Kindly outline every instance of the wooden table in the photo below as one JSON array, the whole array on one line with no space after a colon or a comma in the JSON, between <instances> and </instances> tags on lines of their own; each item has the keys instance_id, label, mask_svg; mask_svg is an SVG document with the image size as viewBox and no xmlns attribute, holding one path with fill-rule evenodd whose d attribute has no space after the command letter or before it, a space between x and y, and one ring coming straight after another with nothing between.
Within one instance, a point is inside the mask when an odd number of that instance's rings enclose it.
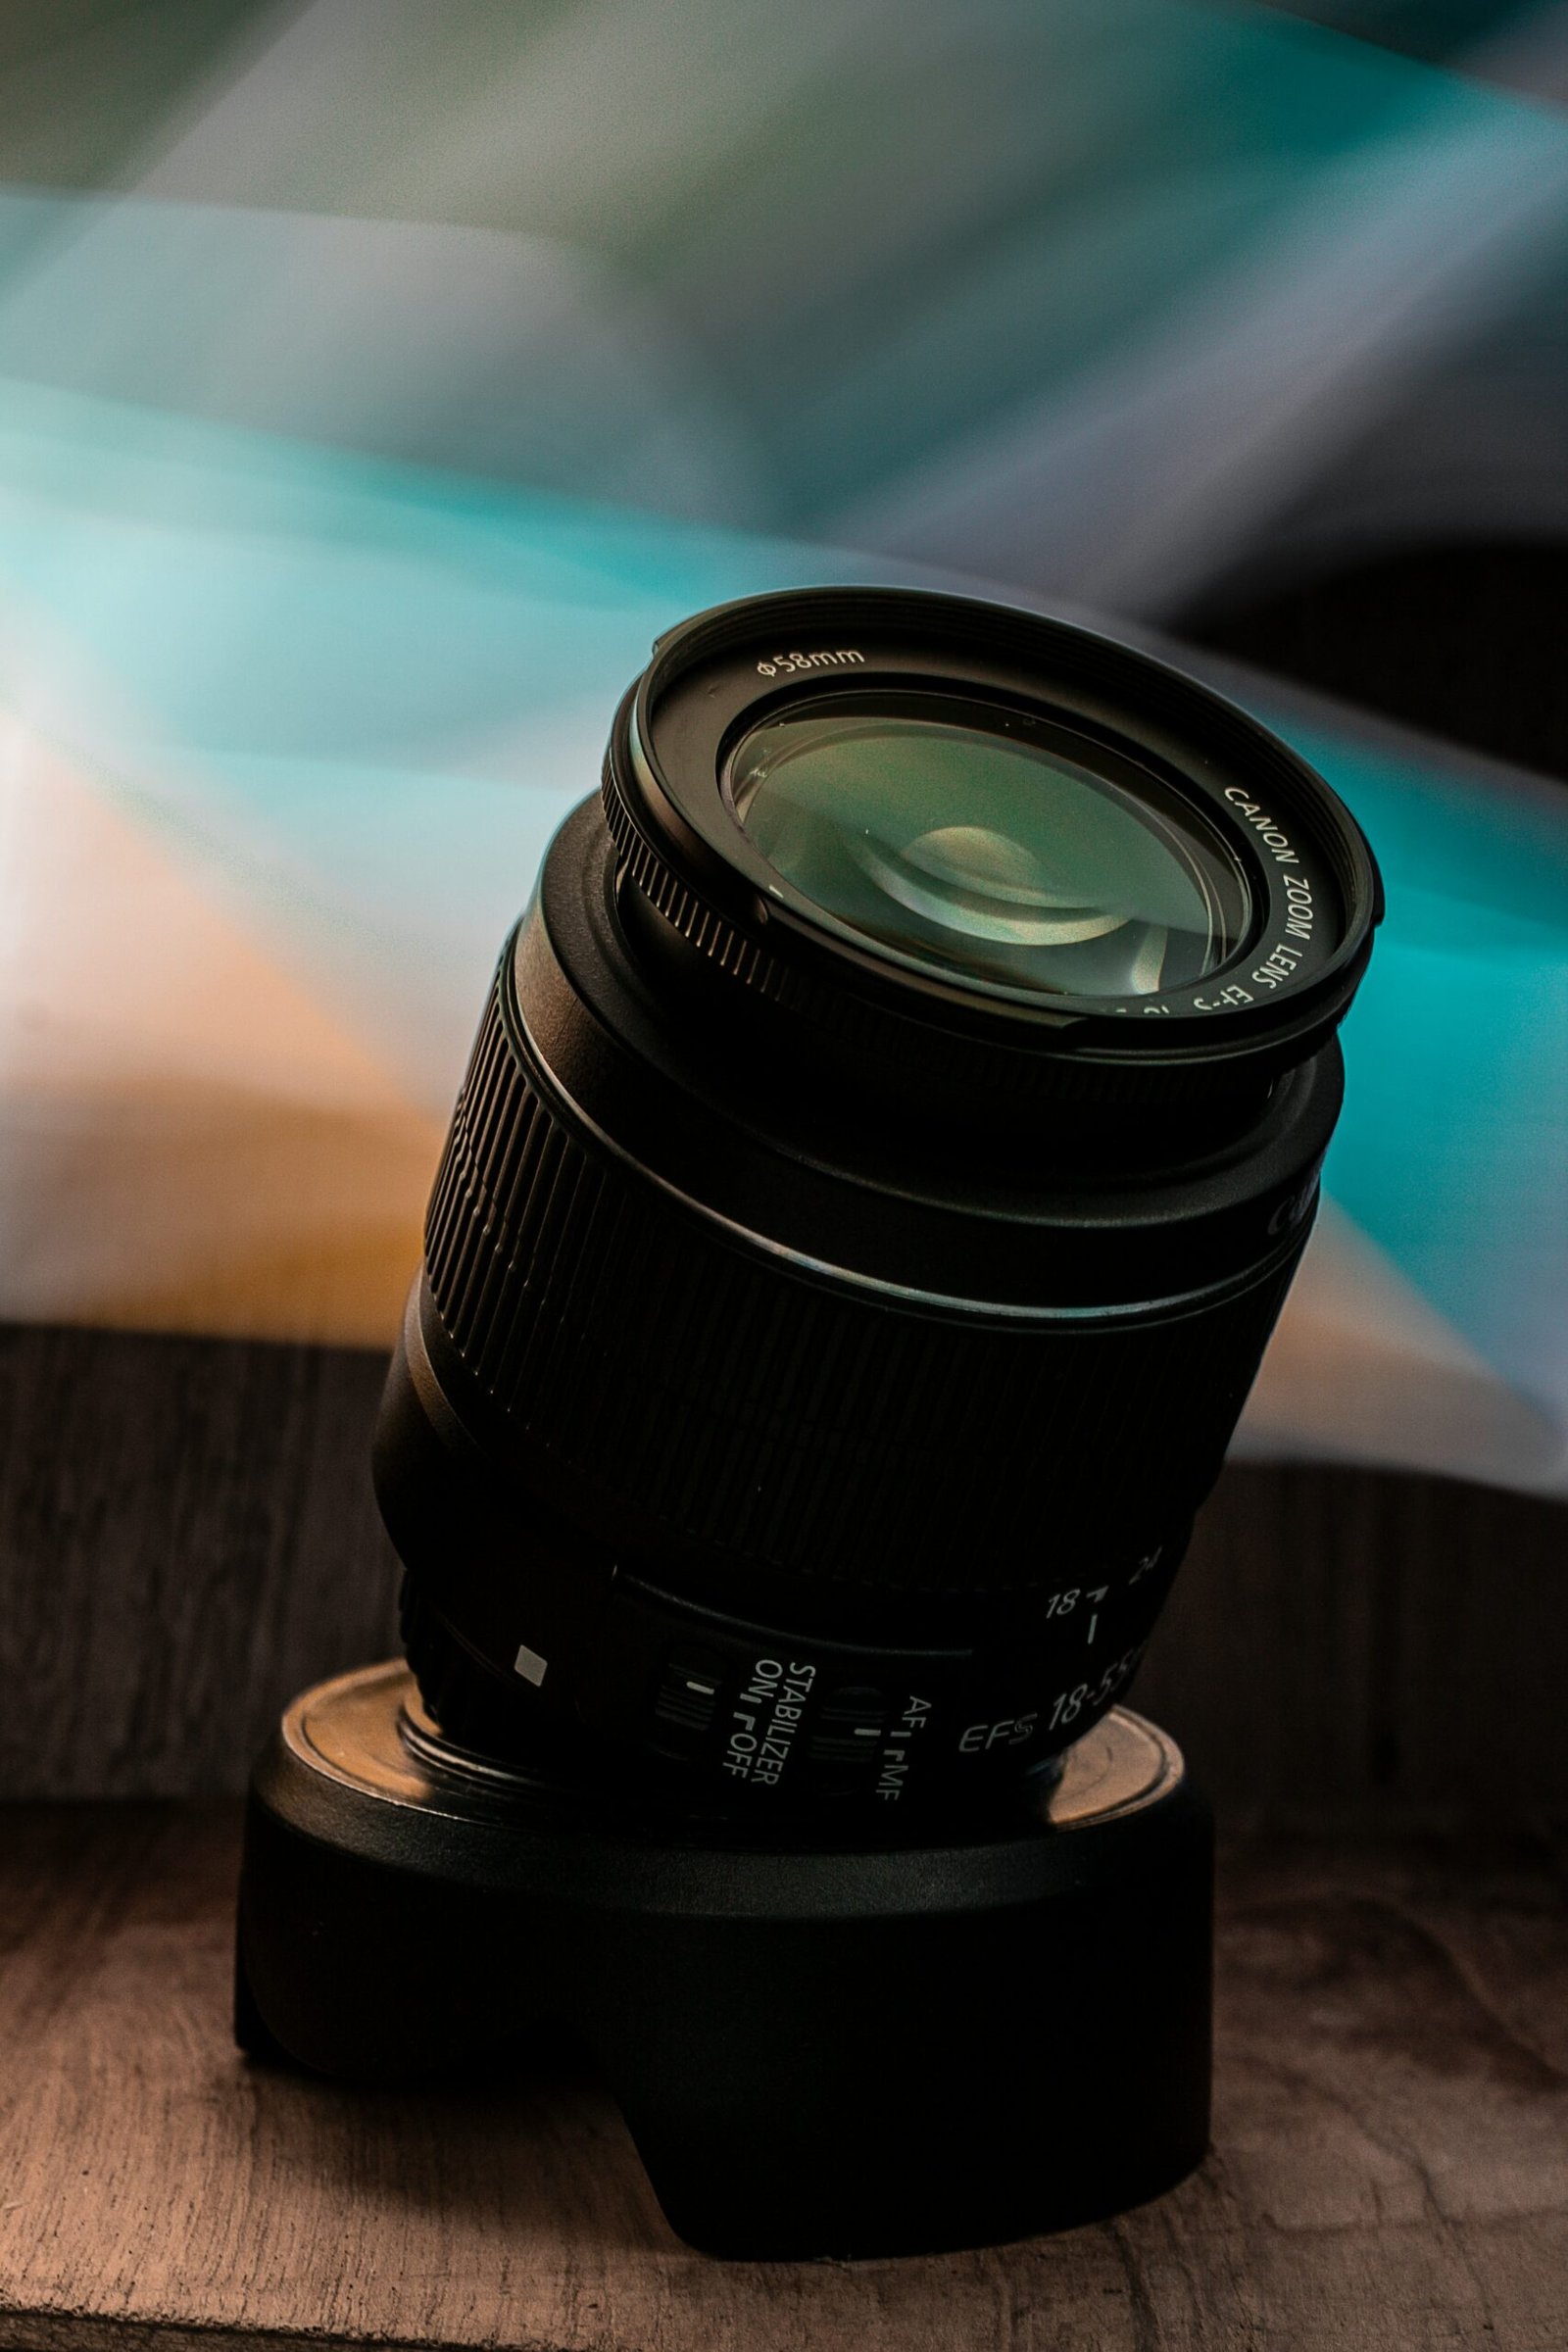
<instances>
[{"instance_id":1,"label":"wooden table","mask_svg":"<svg viewBox=\"0 0 1568 2352\"><path fill-rule=\"evenodd\" d=\"M858 2352L1229 2352L1229 2347L1562 2352L1568 2332L1568 1838L1379 1827L1231 1838L1222 1870L1215 2149L1199 2176L1160 2203L1104 2226L997 2250L925 2261L784 2266L718 2265L688 2252L663 2226L614 2110L602 2094L566 2083L368 2095L242 2063L226 2031L236 1818L228 1804L24 1807L0 1815L0 2343L19 2352L219 2352L261 2344L526 2347L542 2352L786 2352L847 2345Z\"/></svg>"}]
</instances>

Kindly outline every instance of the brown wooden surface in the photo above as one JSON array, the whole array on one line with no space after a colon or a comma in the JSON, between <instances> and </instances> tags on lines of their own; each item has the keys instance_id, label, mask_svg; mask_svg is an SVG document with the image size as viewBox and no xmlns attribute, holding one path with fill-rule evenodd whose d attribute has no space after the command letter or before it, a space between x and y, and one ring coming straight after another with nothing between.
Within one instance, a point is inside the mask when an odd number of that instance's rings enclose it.
<instances>
[{"instance_id":1,"label":"brown wooden surface","mask_svg":"<svg viewBox=\"0 0 1568 2352\"><path fill-rule=\"evenodd\" d=\"M0 1795L172 1795L236 1789L280 1707L305 1683L393 1651L396 1570L370 1494L367 1450L384 1367L365 1352L253 1343L0 1327ZM1358 1801L1367 1794L1502 1808L1568 1805L1563 1662L1568 1655L1568 1507L1432 1479L1305 1467L1230 1469L1204 1517L1136 1691L1136 1703L1176 1732L1200 1776L1224 1805Z\"/></svg>"},{"instance_id":2,"label":"brown wooden surface","mask_svg":"<svg viewBox=\"0 0 1568 2352\"><path fill-rule=\"evenodd\" d=\"M172 1795L238 1788L282 1705L302 1684L396 1650L396 1568L370 1492L368 1447L385 1366L377 1354L301 1346L0 1325L0 1673L12 1701L0 1713L0 1796Z\"/></svg>"},{"instance_id":3,"label":"brown wooden surface","mask_svg":"<svg viewBox=\"0 0 1568 2352\"><path fill-rule=\"evenodd\" d=\"M1503 2352L1560 2352L1568 2337L1568 1842L1541 1834L1470 1843L1431 1835L1233 1843L1222 1877L1216 2149L1200 2175L1169 2197L1116 2223L1005 2249L935 2260L808 2266L715 2265L683 2249L662 2224L612 2105L569 2085L368 2095L241 2063L226 2035L235 1824L227 1807L21 1808L0 1820L0 2345L62 2352L218 2352L270 2341L530 2347L536 2352L784 2352L853 2345L856 2352L1210 2352L1474 2346ZM1059 2130L1063 2119L1029 2115L1020 2132Z\"/></svg>"}]
</instances>

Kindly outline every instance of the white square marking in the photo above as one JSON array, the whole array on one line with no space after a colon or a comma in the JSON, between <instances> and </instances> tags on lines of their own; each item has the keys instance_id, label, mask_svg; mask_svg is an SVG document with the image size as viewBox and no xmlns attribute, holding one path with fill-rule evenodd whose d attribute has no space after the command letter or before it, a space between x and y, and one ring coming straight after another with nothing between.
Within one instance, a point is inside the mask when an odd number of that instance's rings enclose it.
<instances>
[{"instance_id":1,"label":"white square marking","mask_svg":"<svg viewBox=\"0 0 1568 2352\"><path fill-rule=\"evenodd\" d=\"M514 1662L514 1672L536 1686L542 1685L547 1671L547 1660L524 1643L517 1650Z\"/></svg>"}]
</instances>

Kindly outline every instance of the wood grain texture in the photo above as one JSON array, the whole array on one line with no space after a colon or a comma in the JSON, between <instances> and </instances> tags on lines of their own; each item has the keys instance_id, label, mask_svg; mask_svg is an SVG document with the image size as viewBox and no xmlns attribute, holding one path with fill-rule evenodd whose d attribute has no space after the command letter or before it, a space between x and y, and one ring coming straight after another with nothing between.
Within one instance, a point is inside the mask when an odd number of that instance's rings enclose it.
<instances>
[{"instance_id":1,"label":"wood grain texture","mask_svg":"<svg viewBox=\"0 0 1568 2352\"><path fill-rule=\"evenodd\" d=\"M530 2347L530 2352L778 2352L853 2343L858 2352L1227 2352L1428 2351L1562 2352L1568 2333L1568 1845L1545 1836L1233 1842L1222 1869L1216 2147L1200 2174L1165 2200L1102 2228L942 2260L785 2266L717 2265L686 2251L663 2226L612 2104L564 2082L369 2095L240 2062L226 2035L235 1823L226 1807L20 1808L0 1819L0 2338L19 2352L220 2352L261 2344Z\"/></svg>"},{"instance_id":2,"label":"wood grain texture","mask_svg":"<svg viewBox=\"0 0 1568 2352\"><path fill-rule=\"evenodd\" d=\"M365 1351L99 1332L0 1328L0 1664L8 1699L0 1718L0 1796L134 1797L236 1790L282 1703L308 1682L393 1651L396 1569L371 1497L367 1454L384 1366ZM1396 1800L1500 1809L1568 1805L1563 1659L1568 1656L1568 1507L1434 1479L1325 1467L1231 1467L1207 1509L1135 1691L1136 1703L1177 1734L1203 1783L1226 1808Z\"/></svg>"},{"instance_id":3,"label":"wood grain texture","mask_svg":"<svg viewBox=\"0 0 1568 2352\"><path fill-rule=\"evenodd\" d=\"M171 1795L239 1787L281 1706L303 1683L395 1649L396 1567L370 1493L368 1452L385 1360L364 1351L87 1331L0 1327L0 1674L12 1698L0 1715L0 1796Z\"/></svg>"},{"instance_id":4,"label":"wood grain texture","mask_svg":"<svg viewBox=\"0 0 1568 2352\"><path fill-rule=\"evenodd\" d=\"M1568 1711L1563 1692L1568 1653L1568 1505L1438 1478L1305 1464L1228 1467L1203 1515L1135 1690L1134 1703L1174 1732L1198 1776L1225 1808L1466 1805L1482 1817L1568 1807Z\"/></svg>"}]
</instances>

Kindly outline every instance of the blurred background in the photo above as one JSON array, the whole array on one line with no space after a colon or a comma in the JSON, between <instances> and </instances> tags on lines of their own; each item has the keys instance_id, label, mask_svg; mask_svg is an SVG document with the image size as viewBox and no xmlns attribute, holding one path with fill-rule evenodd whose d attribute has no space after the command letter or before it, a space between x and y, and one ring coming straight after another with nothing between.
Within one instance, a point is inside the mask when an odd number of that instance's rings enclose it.
<instances>
[{"instance_id":1,"label":"blurred background","mask_svg":"<svg viewBox=\"0 0 1568 2352\"><path fill-rule=\"evenodd\" d=\"M3 0L0 48L0 1313L14 1321L385 1346L417 1250L420 1214L484 981L556 822L594 784L612 708L658 629L718 599L813 578L958 584L1164 644L1290 735L1352 805L1385 864L1390 920L1347 1035L1350 1086L1321 1226L1242 1434L1253 1454L1387 1463L1568 1494L1568 9L1468 0L1331 0L1312 8L1161 0Z\"/></svg>"}]
</instances>

